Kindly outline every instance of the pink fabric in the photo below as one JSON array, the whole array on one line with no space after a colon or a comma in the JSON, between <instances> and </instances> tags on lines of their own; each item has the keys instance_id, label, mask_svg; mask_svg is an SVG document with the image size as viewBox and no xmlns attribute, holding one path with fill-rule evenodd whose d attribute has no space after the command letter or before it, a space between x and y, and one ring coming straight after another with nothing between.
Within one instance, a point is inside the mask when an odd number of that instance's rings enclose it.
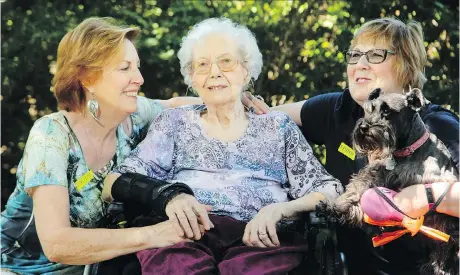
<instances>
[{"instance_id":1,"label":"pink fabric","mask_svg":"<svg viewBox=\"0 0 460 275\"><path fill-rule=\"evenodd\" d=\"M362 208L364 213L368 215L372 220L379 221L390 221L388 220L397 221L401 221L405 217L397 211L383 198L373 189L368 189L362 196L360 202ZM398 193L395 191L387 188L381 187L377 187L388 199L394 202L394 196Z\"/></svg>"}]
</instances>

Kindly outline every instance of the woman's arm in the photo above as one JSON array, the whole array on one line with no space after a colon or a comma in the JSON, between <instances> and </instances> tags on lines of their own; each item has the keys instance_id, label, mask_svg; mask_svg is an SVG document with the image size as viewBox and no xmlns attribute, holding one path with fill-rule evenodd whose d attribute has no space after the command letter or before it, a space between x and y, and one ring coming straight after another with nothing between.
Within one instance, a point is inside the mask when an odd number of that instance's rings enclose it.
<instances>
[{"instance_id":1,"label":"woman's arm","mask_svg":"<svg viewBox=\"0 0 460 275\"><path fill-rule=\"evenodd\" d=\"M282 132L285 150L284 154L285 166L289 184L288 193L293 200L288 202L271 204L263 207L251 221L246 225L244 234L242 239L245 244L249 246L262 247L274 247L280 245L276 230L276 223L283 219L295 219L300 217L299 213L316 210L316 205L322 201L333 200L342 192L342 186L340 182L329 175L316 158L311 148L295 123L286 115L280 115L283 119L280 126Z\"/></svg>"},{"instance_id":2,"label":"woman's arm","mask_svg":"<svg viewBox=\"0 0 460 275\"><path fill-rule=\"evenodd\" d=\"M247 246L260 247L275 247L280 245L277 233L276 224L281 220L286 219L293 220L299 218L301 213L305 211L310 211L314 210L317 204L321 201L325 200L326 198L322 193L316 192L312 192L298 199L287 202L270 204L262 208L250 222L246 225L242 240Z\"/></svg>"},{"instance_id":3,"label":"woman's arm","mask_svg":"<svg viewBox=\"0 0 460 275\"><path fill-rule=\"evenodd\" d=\"M428 129L440 139L444 143L451 155L451 158L454 163L458 172L459 168L459 119L455 114L451 113L446 110L442 110L440 111L436 111L429 114L423 116L424 121Z\"/></svg>"},{"instance_id":4,"label":"woman's arm","mask_svg":"<svg viewBox=\"0 0 460 275\"><path fill-rule=\"evenodd\" d=\"M115 200L126 203L136 203L142 206L142 212L147 213L153 212L163 218L168 218L173 222L179 236L188 236L198 241L203 235L204 230L210 230L213 226L208 216L208 212L211 208L198 202L193 195L193 191L186 185L182 183L169 183L165 181L160 181L149 177L134 173L126 173L122 175L116 173L112 173L106 178L103 191L103 199L108 200ZM201 225L199 224L198 217L201 221Z\"/></svg>"},{"instance_id":5,"label":"woman's arm","mask_svg":"<svg viewBox=\"0 0 460 275\"><path fill-rule=\"evenodd\" d=\"M394 197L395 203L403 212L412 217L419 217L427 213L429 209L425 186L421 184L410 186L405 188ZM451 183L441 182L435 182L431 186L435 203L448 187L449 188L446 195L436 209L437 212L457 217L459 217L460 186L460 182Z\"/></svg>"},{"instance_id":6,"label":"woman's arm","mask_svg":"<svg viewBox=\"0 0 460 275\"><path fill-rule=\"evenodd\" d=\"M204 104L203 103L203 101L198 97L176 97L166 100L158 100L158 101L165 109L170 108L174 108L186 105Z\"/></svg>"},{"instance_id":7,"label":"woman's arm","mask_svg":"<svg viewBox=\"0 0 460 275\"><path fill-rule=\"evenodd\" d=\"M243 92L241 98L241 100L244 106L248 108L248 109L252 107L257 114L261 114L268 113L270 110L267 104L259 97L255 97L249 92ZM181 106L188 105L203 104L203 101L198 97L176 97L166 100L158 100L161 105L166 109L169 108L173 108ZM299 116L300 114L300 108L299 110Z\"/></svg>"},{"instance_id":8,"label":"woman's arm","mask_svg":"<svg viewBox=\"0 0 460 275\"><path fill-rule=\"evenodd\" d=\"M293 103L280 105L273 107L269 108L274 111L279 111L284 113L288 115L298 126L302 126L301 114L302 106L304 105L305 101L301 101Z\"/></svg>"},{"instance_id":9,"label":"woman's arm","mask_svg":"<svg viewBox=\"0 0 460 275\"><path fill-rule=\"evenodd\" d=\"M298 128L290 118L286 117L284 124L281 128L284 129L285 148L285 164L289 182L289 195L294 199L300 199L308 194L319 193L315 195L309 195L309 199L315 199L316 202L325 199L333 202L343 191L342 184L328 173L315 156L312 149ZM315 209L313 203L305 206L304 210L309 211ZM304 198L302 201L309 200Z\"/></svg>"},{"instance_id":10,"label":"woman's arm","mask_svg":"<svg viewBox=\"0 0 460 275\"><path fill-rule=\"evenodd\" d=\"M174 137L177 133L177 129L181 119L186 116L186 110L176 109L170 109L164 111L153 121L145 138L120 165L115 168L113 172L107 176L104 182L103 193L103 200L112 201L112 189L115 181L121 174L128 173L137 173L154 179L166 181L170 179L174 163L175 144ZM198 223L201 222L207 231L212 227L205 206L201 204L194 198L193 203L189 198L182 200L174 200L170 202L176 201L175 205L181 204L177 207L171 208L169 203L166 212L167 216L176 223L176 227L179 234L185 234L190 238L200 239L202 235L199 229ZM197 214L202 218L199 222Z\"/></svg>"},{"instance_id":11,"label":"woman's arm","mask_svg":"<svg viewBox=\"0 0 460 275\"><path fill-rule=\"evenodd\" d=\"M73 265L84 265L107 260L118 256L136 252L145 249L168 246L184 240L175 231L172 223L168 221L157 225L139 228L119 229L93 229L77 228L71 227L69 220L69 197L67 189L61 186L44 185L30 189L30 193L33 199L33 203L35 222L37 231L43 251L50 261Z\"/></svg>"},{"instance_id":12,"label":"woman's arm","mask_svg":"<svg viewBox=\"0 0 460 275\"><path fill-rule=\"evenodd\" d=\"M334 114L337 102L341 102L344 95L343 93L329 93L315 96L304 101L273 107L270 109L280 111L287 114L294 121L296 125L300 126L301 131L305 138L314 143L320 145L324 145L329 138L330 140L330 135L337 126L335 120L336 118Z\"/></svg>"},{"instance_id":13,"label":"woman's arm","mask_svg":"<svg viewBox=\"0 0 460 275\"><path fill-rule=\"evenodd\" d=\"M327 197L322 193L318 192L313 192L305 195L297 199L291 201L286 204L288 204L287 208L291 210L289 212L292 214L288 216L285 218L293 219L297 219L301 217L300 214L304 212L307 212L316 210L316 206L322 201L326 201Z\"/></svg>"}]
</instances>

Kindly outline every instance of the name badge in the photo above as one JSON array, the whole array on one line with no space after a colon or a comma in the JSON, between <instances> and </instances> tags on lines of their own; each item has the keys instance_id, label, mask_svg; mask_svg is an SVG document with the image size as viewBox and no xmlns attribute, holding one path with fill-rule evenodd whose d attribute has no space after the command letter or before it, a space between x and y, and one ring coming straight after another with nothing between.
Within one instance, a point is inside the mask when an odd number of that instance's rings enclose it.
<instances>
[{"instance_id":1,"label":"name badge","mask_svg":"<svg viewBox=\"0 0 460 275\"><path fill-rule=\"evenodd\" d=\"M355 160L356 154L356 152L350 147L346 144L342 142L339 147L338 150L338 151L352 160Z\"/></svg>"},{"instance_id":2,"label":"name badge","mask_svg":"<svg viewBox=\"0 0 460 275\"><path fill-rule=\"evenodd\" d=\"M75 184L76 186L77 191L81 191L84 187L85 186L94 178L94 175L92 170L90 170L82 176L77 180Z\"/></svg>"}]
</instances>

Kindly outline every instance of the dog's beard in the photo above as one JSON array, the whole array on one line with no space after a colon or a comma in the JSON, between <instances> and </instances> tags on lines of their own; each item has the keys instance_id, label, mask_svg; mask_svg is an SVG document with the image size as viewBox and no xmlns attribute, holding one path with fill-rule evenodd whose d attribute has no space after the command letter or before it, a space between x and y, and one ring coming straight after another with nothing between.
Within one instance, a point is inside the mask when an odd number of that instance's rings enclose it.
<instances>
[{"instance_id":1,"label":"dog's beard","mask_svg":"<svg viewBox=\"0 0 460 275\"><path fill-rule=\"evenodd\" d=\"M376 156L380 159L385 159L390 157L395 149L396 145L396 138L390 126L382 125L373 125L366 130L361 130L359 127L359 121L353 133L353 146L357 153L366 156L371 155Z\"/></svg>"}]
</instances>

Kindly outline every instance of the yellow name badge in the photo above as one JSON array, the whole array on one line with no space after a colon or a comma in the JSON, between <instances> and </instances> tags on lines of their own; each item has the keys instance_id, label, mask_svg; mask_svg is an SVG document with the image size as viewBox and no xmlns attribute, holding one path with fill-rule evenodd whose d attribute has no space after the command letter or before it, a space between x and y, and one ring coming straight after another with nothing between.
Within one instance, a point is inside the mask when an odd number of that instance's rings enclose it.
<instances>
[{"instance_id":1,"label":"yellow name badge","mask_svg":"<svg viewBox=\"0 0 460 275\"><path fill-rule=\"evenodd\" d=\"M346 144L342 142L339 147L338 150L338 151L346 156L352 160L355 160L356 152L350 147Z\"/></svg>"},{"instance_id":2,"label":"yellow name badge","mask_svg":"<svg viewBox=\"0 0 460 275\"><path fill-rule=\"evenodd\" d=\"M77 180L75 184L76 186L77 191L81 191L84 187L85 186L94 178L94 175L92 170L90 170L82 176Z\"/></svg>"}]
</instances>

